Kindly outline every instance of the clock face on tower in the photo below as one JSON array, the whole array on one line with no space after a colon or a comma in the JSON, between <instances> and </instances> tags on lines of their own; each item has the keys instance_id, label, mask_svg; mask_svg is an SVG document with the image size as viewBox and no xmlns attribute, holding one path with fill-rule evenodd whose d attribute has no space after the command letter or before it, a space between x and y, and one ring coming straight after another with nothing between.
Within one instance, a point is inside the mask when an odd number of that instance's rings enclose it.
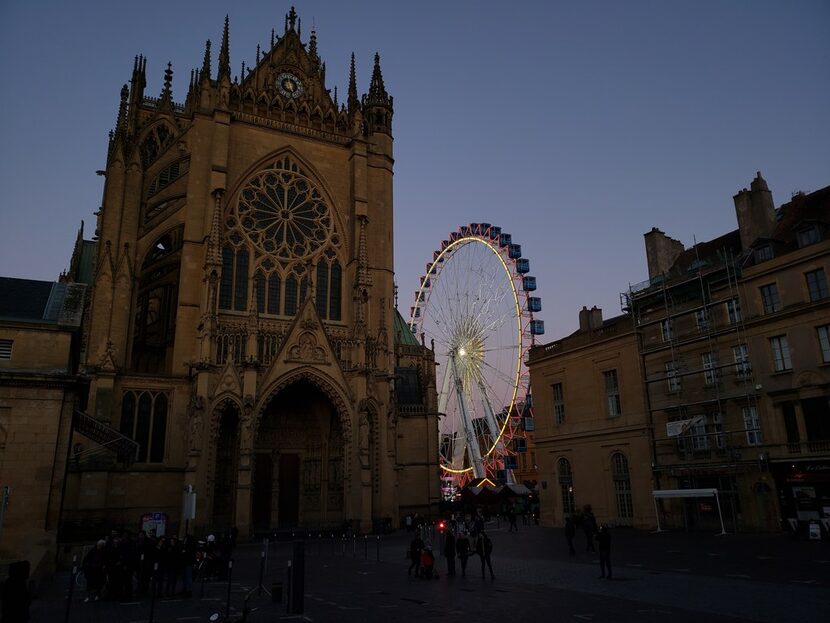
<instances>
[{"instance_id":1,"label":"clock face on tower","mask_svg":"<svg viewBox=\"0 0 830 623\"><path fill-rule=\"evenodd\" d=\"M294 75L287 72L283 72L278 75L276 79L276 85L278 90L282 96L290 98L296 98L300 96L303 91L303 86L300 80Z\"/></svg>"}]
</instances>

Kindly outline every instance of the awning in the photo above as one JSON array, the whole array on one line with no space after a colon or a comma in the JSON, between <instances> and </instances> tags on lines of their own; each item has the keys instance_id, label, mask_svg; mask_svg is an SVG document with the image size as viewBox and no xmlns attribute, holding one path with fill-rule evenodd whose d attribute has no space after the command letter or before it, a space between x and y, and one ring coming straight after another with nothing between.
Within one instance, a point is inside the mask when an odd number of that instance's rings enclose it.
<instances>
[{"instance_id":1,"label":"awning","mask_svg":"<svg viewBox=\"0 0 830 623\"><path fill-rule=\"evenodd\" d=\"M725 530L717 488L704 488L702 489L687 489L657 490L653 491L654 503L657 520L657 533L662 531L660 524L659 510L657 506L657 498L685 498L714 497L716 501L722 530L721 535L728 534Z\"/></svg>"}]
</instances>

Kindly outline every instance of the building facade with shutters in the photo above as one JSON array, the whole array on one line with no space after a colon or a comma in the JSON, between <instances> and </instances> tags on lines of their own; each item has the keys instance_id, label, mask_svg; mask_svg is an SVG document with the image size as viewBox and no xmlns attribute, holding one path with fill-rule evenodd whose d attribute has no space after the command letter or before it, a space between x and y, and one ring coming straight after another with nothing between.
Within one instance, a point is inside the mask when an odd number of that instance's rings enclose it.
<instances>
[{"instance_id":1,"label":"building facade with shutters","mask_svg":"<svg viewBox=\"0 0 830 623\"><path fill-rule=\"evenodd\" d=\"M96 229L97 251L80 368L90 381L87 415L109 428L112 439L135 443L135 456L100 456L74 464L67 488L63 521L80 535L85 526L136 526L144 512L164 513L172 525L182 525L182 490L190 485L197 494L195 530L238 528L241 538L282 528L350 525L364 531L393 523L408 512L434 513L439 501L434 356L403 330L395 308L393 253L392 138L393 99L386 91L377 54L367 94L359 98L354 57L345 102L330 93L314 30L303 42L300 21L292 8L281 32L239 77L231 77L229 24L226 20L215 69L210 41L182 104L173 100L169 64L159 98L146 96L146 59L137 56L130 84L122 89L116 128L109 143L103 202ZM96 443L76 432L76 440L83 447Z\"/></svg>"}]
</instances>

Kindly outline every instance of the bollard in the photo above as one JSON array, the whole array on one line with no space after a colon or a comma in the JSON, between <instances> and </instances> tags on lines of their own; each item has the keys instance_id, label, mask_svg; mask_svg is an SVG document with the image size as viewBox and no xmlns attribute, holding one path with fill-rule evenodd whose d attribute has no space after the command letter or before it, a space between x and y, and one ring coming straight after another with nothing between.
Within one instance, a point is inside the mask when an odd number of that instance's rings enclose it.
<instances>
[{"instance_id":1,"label":"bollard","mask_svg":"<svg viewBox=\"0 0 830 623\"><path fill-rule=\"evenodd\" d=\"M376 536L376 556L378 563L380 560L380 536Z\"/></svg>"},{"instance_id":2,"label":"bollard","mask_svg":"<svg viewBox=\"0 0 830 623\"><path fill-rule=\"evenodd\" d=\"M357 556L356 555L356 537L357 536L353 535L353 557Z\"/></svg>"},{"instance_id":3,"label":"bollard","mask_svg":"<svg viewBox=\"0 0 830 623\"><path fill-rule=\"evenodd\" d=\"M77 563L77 555L73 555L73 566L70 578L69 592L67 598L66 612L64 622L68 623L70 619L70 614L72 601L78 568Z\"/></svg>"},{"instance_id":4,"label":"bollard","mask_svg":"<svg viewBox=\"0 0 830 623\"><path fill-rule=\"evenodd\" d=\"M335 544L334 535L332 532L331 536L331 540L332 548L331 546L332 555L334 555L335 551Z\"/></svg>"},{"instance_id":5,"label":"bollard","mask_svg":"<svg viewBox=\"0 0 830 623\"><path fill-rule=\"evenodd\" d=\"M292 560L291 613L302 615L304 612L304 586L305 564L305 543L302 541L294 541L293 546Z\"/></svg>"},{"instance_id":6,"label":"bollard","mask_svg":"<svg viewBox=\"0 0 830 623\"><path fill-rule=\"evenodd\" d=\"M261 598L262 593L264 576L265 566L265 550L263 549L261 557L260 572L259 577L258 594Z\"/></svg>"},{"instance_id":7,"label":"bollard","mask_svg":"<svg viewBox=\"0 0 830 623\"><path fill-rule=\"evenodd\" d=\"M286 599L286 614L290 613L292 594L292 560L289 559L287 562Z\"/></svg>"},{"instance_id":8,"label":"bollard","mask_svg":"<svg viewBox=\"0 0 830 623\"><path fill-rule=\"evenodd\" d=\"M367 535L364 535L364 560L368 560L368 539Z\"/></svg>"},{"instance_id":9,"label":"bollard","mask_svg":"<svg viewBox=\"0 0 830 623\"><path fill-rule=\"evenodd\" d=\"M225 613L226 621L230 616L231 587L232 575L233 559L228 560L228 574L227 572L228 579L227 596Z\"/></svg>"},{"instance_id":10,"label":"bollard","mask_svg":"<svg viewBox=\"0 0 830 623\"><path fill-rule=\"evenodd\" d=\"M156 578L158 571L158 562L154 563L153 572L151 575L151 598L150 611L149 616L148 623L153 623L154 619L155 598L156 592Z\"/></svg>"}]
</instances>

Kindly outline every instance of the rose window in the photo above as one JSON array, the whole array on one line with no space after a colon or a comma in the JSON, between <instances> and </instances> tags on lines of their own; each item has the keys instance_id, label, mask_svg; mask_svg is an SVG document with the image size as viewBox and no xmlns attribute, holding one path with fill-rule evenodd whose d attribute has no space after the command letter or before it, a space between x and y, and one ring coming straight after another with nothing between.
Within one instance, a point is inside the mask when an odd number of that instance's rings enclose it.
<instances>
[{"instance_id":1,"label":"rose window","mask_svg":"<svg viewBox=\"0 0 830 623\"><path fill-rule=\"evenodd\" d=\"M285 259L303 259L316 255L321 248L330 242L336 245L332 216L322 195L309 179L294 171L268 170L255 175L240 192L235 213L230 221L236 221L252 244L263 252Z\"/></svg>"}]
</instances>

